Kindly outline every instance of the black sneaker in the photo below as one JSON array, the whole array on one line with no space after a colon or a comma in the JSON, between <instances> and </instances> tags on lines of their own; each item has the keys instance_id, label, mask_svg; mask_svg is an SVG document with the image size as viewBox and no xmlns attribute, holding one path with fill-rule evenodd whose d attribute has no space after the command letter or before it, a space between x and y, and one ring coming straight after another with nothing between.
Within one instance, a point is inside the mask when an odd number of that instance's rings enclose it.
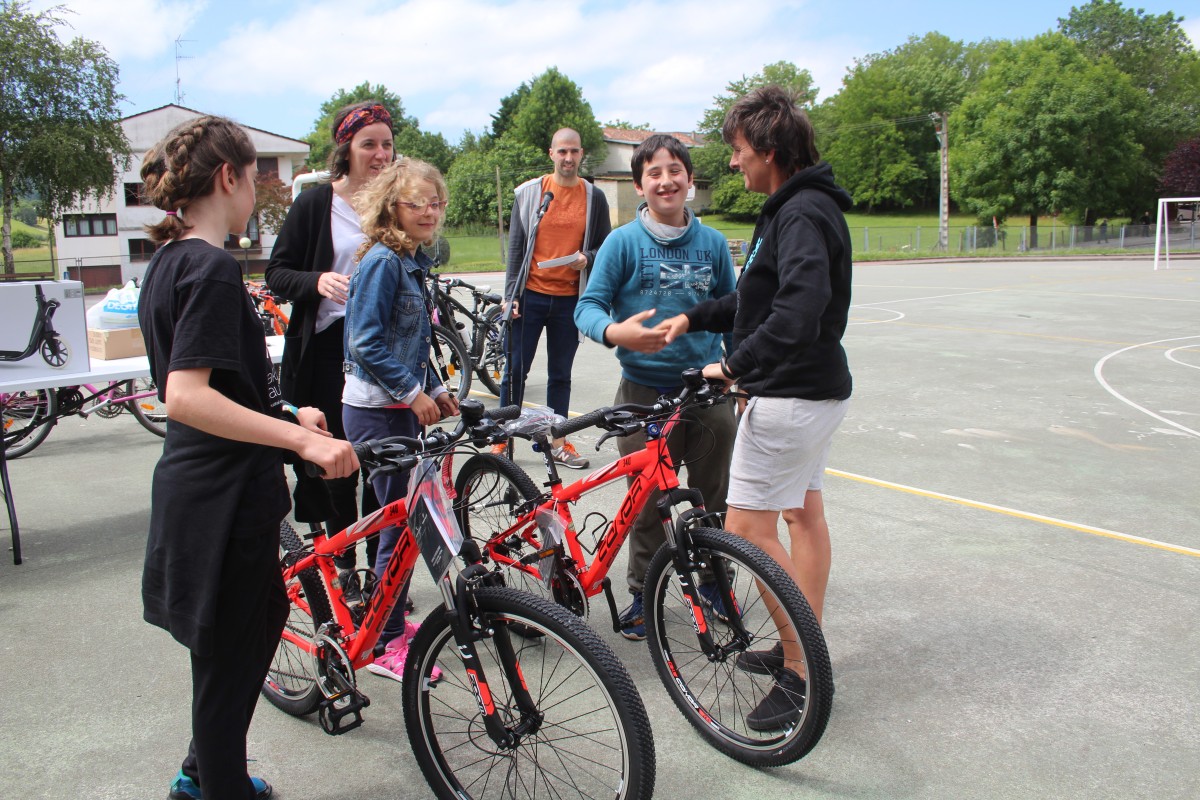
<instances>
[{"instance_id":1,"label":"black sneaker","mask_svg":"<svg viewBox=\"0 0 1200 800\"><path fill-rule=\"evenodd\" d=\"M758 705L746 718L747 725L750 729L761 732L781 729L793 724L801 717L805 702L806 681L790 669L784 668L775 673L775 683L771 690Z\"/></svg>"},{"instance_id":2,"label":"black sneaker","mask_svg":"<svg viewBox=\"0 0 1200 800\"><path fill-rule=\"evenodd\" d=\"M738 669L755 674L770 675L782 670L785 662L782 643L778 642L768 650L755 650L742 652L735 661Z\"/></svg>"}]
</instances>

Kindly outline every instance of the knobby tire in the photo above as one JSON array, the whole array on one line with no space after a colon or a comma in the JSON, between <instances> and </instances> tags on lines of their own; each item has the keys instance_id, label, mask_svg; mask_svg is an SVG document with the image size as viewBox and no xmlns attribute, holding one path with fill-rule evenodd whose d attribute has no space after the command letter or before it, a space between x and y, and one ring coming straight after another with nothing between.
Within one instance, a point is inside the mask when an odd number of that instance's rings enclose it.
<instances>
[{"instance_id":1,"label":"knobby tire","mask_svg":"<svg viewBox=\"0 0 1200 800\"><path fill-rule=\"evenodd\" d=\"M403 709L412 751L436 796L443 799L514 800L521 798L613 798L617 800L638 800L652 796L655 777L655 757L650 724L635 684L612 650L593 630L558 606L509 588L479 588L473 598L483 616L485 633L475 644L494 704L509 730L522 720L499 661L496 640L506 635L515 651L522 677L543 720L512 749L500 749L484 729L479 705L458 653L444 608L430 613L411 644L403 676ZM509 632L516 625L540 634L528 640ZM429 680L435 665L443 671L436 683Z\"/></svg>"},{"instance_id":2,"label":"knobby tire","mask_svg":"<svg viewBox=\"0 0 1200 800\"><path fill-rule=\"evenodd\" d=\"M676 705L701 736L719 751L754 767L784 766L805 756L819 742L830 716L833 693L832 673L824 638L809 605L791 578L773 559L745 540L721 529L703 528L690 531L693 547L687 555L689 564L727 570L744 626L754 638L746 650L769 650L785 636L769 612L763 592L786 612L789 626L796 631L804 654L805 688L803 695L794 695L793 705L800 709L798 722L769 731L752 730L746 719L775 685L775 674L750 672L737 667L739 648L734 648L723 658L712 662L701 647L695 627L695 618L679 582L673 550L666 544L654 555L647 572L644 591L648 646L659 676ZM705 624L718 644L731 645L735 637L731 626L719 620L712 606L704 606ZM695 585L706 579L698 569L689 569L689 580Z\"/></svg>"}]
</instances>

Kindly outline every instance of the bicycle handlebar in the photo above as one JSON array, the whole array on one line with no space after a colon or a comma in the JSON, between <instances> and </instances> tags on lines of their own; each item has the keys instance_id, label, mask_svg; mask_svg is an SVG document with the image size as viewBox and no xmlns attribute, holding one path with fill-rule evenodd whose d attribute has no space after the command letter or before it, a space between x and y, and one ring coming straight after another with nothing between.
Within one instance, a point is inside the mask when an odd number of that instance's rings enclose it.
<instances>
[{"instance_id":1,"label":"bicycle handlebar","mask_svg":"<svg viewBox=\"0 0 1200 800\"><path fill-rule=\"evenodd\" d=\"M701 403L712 404L724 401L727 396L723 382L704 378L699 370L689 369L682 373L684 387L677 396L649 405L629 403L599 409L566 421L560 425L551 426L551 435L555 438L560 438L589 427L598 426L610 431L621 431L629 423L615 419L616 415L625 414L634 417L645 418L662 415L684 405L693 405ZM626 435L633 430L626 430L619 435Z\"/></svg>"},{"instance_id":2,"label":"bicycle handlebar","mask_svg":"<svg viewBox=\"0 0 1200 800\"><path fill-rule=\"evenodd\" d=\"M412 468L424 454L442 454L465 435L473 441L483 441L499 432L498 423L518 418L522 409L515 404L487 411L478 400L465 400L460 405L461 419L452 430L434 429L424 436L416 437L397 436L365 441L354 445L355 452L361 462L371 467L401 470Z\"/></svg>"}]
</instances>

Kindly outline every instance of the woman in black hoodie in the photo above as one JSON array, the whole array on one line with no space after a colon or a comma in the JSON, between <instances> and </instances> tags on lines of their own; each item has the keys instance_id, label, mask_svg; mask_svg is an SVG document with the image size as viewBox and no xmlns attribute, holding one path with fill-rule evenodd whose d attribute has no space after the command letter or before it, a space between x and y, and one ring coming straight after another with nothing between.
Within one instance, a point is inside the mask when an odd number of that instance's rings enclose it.
<instances>
[{"instance_id":1,"label":"woman in black hoodie","mask_svg":"<svg viewBox=\"0 0 1200 800\"><path fill-rule=\"evenodd\" d=\"M689 330L732 332L732 349L722 362L705 366L704 375L736 384L751 397L741 420L731 466L726 526L774 557L796 582L821 622L830 565L830 540L821 495L822 479L832 437L845 415L852 382L841 340L846 327L851 291L851 243L843 212L851 208L851 196L834 182L831 166L819 160L811 124L790 93L774 85L754 91L730 107L721 134L734 150L729 166L742 172L747 190L769 195L759 216L736 293L697 305L684 314L665 321L669 340ZM791 698L804 691L799 645L790 644L769 650L744 653L739 667L776 676L776 685L747 719L752 728L765 730L786 725L802 713ZM778 538L777 523L782 513L792 545L790 557Z\"/></svg>"}]
</instances>

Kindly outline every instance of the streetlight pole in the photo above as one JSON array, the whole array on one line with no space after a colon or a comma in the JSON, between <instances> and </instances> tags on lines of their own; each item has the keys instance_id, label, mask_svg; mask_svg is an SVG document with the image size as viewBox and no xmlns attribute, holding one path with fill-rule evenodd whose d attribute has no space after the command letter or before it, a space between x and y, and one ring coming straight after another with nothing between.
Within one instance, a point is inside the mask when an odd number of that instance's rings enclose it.
<instances>
[{"instance_id":1,"label":"streetlight pole","mask_svg":"<svg viewBox=\"0 0 1200 800\"><path fill-rule=\"evenodd\" d=\"M252 244L250 237L242 236L239 240L239 245L242 249L243 253L243 262L244 280L249 281L248 258L248 251Z\"/></svg>"}]
</instances>

